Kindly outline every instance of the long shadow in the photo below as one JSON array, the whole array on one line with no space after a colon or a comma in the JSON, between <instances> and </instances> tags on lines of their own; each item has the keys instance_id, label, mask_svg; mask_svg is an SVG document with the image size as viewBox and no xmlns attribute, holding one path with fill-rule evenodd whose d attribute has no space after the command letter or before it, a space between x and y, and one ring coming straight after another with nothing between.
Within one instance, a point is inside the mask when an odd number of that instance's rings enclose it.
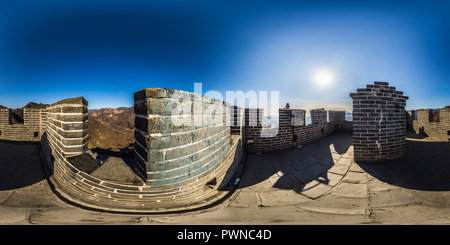
<instances>
[{"instance_id":1,"label":"long shadow","mask_svg":"<svg viewBox=\"0 0 450 245\"><path fill-rule=\"evenodd\" d=\"M11 190L31 185L46 179L42 168L38 150L38 143L0 140L0 191Z\"/></svg>"},{"instance_id":2,"label":"long shadow","mask_svg":"<svg viewBox=\"0 0 450 245\"><path fill-rule=\"evenodd\" d=\"M97 152L106 155L115 157L126 158L133 158L133 155L134 143L130 143L127 147L122 148L117 151L113 151L111 148L105 149L97 147L93 149L90 150L93 152Z\"/></svg>"},{"instance_id":3,"label":"long shadow","mask_svg":"<svg viewBox=\"0 0 450 245\"><path fill-rule=\"evenodd\" d=\"M389 184L410 189L429 191L446 191L450 190L450 160L449 156L450 148L450 142L435 142L425 141L426 136L416 134L407 132L407 144L408 152L406 158L388 161L372 163L356 162L362 169L372 176L380 180Z\"/></svg>"},{"instance_id":4,"label":"long shadow","mask_svg":"<svg viewBox=\"0 0 450 245\"><path fill-rule=\"evenodd\" d=\"M352 133L336 132L317 141L298 148L276 152L257 154L249 154L243 176L243 182L239 188L247 188L245 187L255 188L262 191L272 188L285 189L293 189L299 192L305 189L305 185L314 180L318 182L331 185L335 184L329 177L327 171L335 165L336 160L344 155L352 144ZM348 163L347 168L343 167L336 170L344 175L350 166Z\"/></svg>"}]
</instances>

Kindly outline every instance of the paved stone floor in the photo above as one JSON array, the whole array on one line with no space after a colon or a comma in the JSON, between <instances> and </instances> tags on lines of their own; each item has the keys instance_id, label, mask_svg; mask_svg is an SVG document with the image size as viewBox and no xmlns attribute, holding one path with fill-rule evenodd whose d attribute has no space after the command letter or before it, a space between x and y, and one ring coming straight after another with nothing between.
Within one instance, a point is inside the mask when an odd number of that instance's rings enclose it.
<instances>
[{"instance_id":1,"label":"paved stone floor","mask_svg":"<svg viewBox=\"0 0 450 245\"><path fill-rule=\"evenodd\" d=\"M63 202L53 194L41 170L36 145L22 145L0 142L0 224L177 224L367 224L413 224L450 224L450 147L450 142L436 142L409 132L407 137L408 157L394 161L374 163L355 163L352 158L352 133L335 133L314 143L295 149L275 153L249 154L239 187L229 198L216 207L192 213L159 215L113 214L82 209Z\"/></svg>"}]
</instances>

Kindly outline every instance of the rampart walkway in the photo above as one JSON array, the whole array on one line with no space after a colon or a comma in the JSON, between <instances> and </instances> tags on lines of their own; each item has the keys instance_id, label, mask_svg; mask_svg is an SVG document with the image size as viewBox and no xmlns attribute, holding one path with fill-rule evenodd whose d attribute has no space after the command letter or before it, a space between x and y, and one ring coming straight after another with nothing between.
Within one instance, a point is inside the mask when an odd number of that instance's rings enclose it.
<instances>
[{"instance_id":1,"label":"rampart walkway","mask_svg":"<svg viewBox=\"0 0 450 245\"><path fill-rule=\"evenodd\" d=\"M450 160L447 155L450 150L450 142L434 142L409 132L407 137L408 157L394 161L375 163L354 163L352 156L352 134L337 132L312 144L296 149L279 152L248 155L245 169L237 191L221 204L208 210L172 215L111 214L83 209L63 202L53 193L43 174L36 144L19 144L0 141L0 224L24 224L28 223L49 224L117 223L126 224L302 224L395 223L450 223Z\"/></svg>"}]
</instances>

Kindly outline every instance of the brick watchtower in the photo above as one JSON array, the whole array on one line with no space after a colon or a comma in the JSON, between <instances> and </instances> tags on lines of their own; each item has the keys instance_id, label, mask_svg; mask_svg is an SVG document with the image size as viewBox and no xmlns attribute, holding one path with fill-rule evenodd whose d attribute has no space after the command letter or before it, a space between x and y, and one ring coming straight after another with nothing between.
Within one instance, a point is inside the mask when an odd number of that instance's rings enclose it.
<instances>
[{"instance_id":1,"label":"brick watchtower","mask_svg":"<svg viewBox=\"0 0 450 245\"><path fill-rule=\"evenodd\" d=\"M406 145L406 113L405 109L407 96L403 96L403 92L397 91L395 87L390 87L387 82L374 82L374 85L367 85L365 89L357 89L357 93L351 93L350 96L353 100L353 134L354 156L354 161L370 162L390 160L401 158L406 156L407 152Z\"/></svg>"}]
</instances>

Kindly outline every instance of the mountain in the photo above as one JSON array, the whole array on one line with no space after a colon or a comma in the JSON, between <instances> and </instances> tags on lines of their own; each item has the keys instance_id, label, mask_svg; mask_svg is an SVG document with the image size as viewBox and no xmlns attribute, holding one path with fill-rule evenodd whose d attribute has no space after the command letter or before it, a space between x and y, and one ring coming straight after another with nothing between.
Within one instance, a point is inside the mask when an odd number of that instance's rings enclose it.
<instances>
[{"instance_id":1,"label":"mountain","mask_svg":"<svg viewBox=\"0 0 450 245\"><path fill-rule=\"evenodd\" d=\"M91 110L92 113L89 116L89 118L93 118L97 120L105 123L114 125L130 129L134 129L134 120L135 116L134 111L134 107L120 107L115 109L107 108L103 108L95 111Z\"/></svg>"},{"instance_id":2,"label":"mountain","mask_svg":"<svg viewBox=\"0 0 450 245\"><path fill-rule=\"evenodd\" d=\"M132 157L132 150L134 147L134 120L135 116L133 107L120 107L115 109L108 108L104 108L96 110L90 110L88 119L89 121L89 139L88 148L105 154L123 157Z\"/></svg>"},{"instance_id":3,"label":"mountain","mask_svg":"<svg viewBox=\"0 0 450 245\"><path fill-rule=\"evenodd\" d=\"M89 116L93 113L99 110L100 109L88 109L88 114Z\"/></svg>"}]
</instances>

